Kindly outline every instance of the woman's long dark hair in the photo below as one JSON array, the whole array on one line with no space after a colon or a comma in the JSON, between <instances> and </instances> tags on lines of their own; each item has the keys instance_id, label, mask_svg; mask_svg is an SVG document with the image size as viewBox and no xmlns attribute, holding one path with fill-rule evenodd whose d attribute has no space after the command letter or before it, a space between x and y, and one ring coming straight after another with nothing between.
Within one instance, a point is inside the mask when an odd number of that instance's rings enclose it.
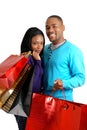
<instances>
[{"instance_id":1,"label":"woman's long dark hair","mask_svg":"<svg viewBox=\"0 0 87 130\"><path fill-rule=\"evenodd\" d=\"M35 27L32 27L28 29L25 34L22 41L21 46L21 53L25 52L32 51L31 47L31 43L32 37L36 36L37 35L42 35L44 40L44 45L45 43L45 38L43 33L39 28ZM40 57L42 55L43 51L43 49L40 54Z\"/></svg>"}]
</instances>

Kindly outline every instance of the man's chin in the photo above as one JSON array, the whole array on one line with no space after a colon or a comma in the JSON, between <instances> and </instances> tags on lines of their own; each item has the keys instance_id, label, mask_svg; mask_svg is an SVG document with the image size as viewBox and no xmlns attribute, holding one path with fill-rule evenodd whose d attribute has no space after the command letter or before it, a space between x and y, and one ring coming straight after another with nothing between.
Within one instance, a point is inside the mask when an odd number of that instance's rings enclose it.
<instances>
[{"instance_id":1,"label":"man's chin","mask_svg":"<svg viewBox=\"0 0 87 130\"><path fill-rule=\"evenodd\" d=\"M50 38L49 40L52 42L55 42L55 40Z\"/></svg>"}]
</instances>

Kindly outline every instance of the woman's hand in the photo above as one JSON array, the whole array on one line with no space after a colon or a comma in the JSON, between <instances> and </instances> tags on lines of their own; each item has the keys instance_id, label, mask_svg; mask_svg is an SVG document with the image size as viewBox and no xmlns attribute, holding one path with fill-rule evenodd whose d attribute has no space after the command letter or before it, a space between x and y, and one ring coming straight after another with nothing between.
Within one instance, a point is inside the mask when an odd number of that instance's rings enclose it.
<instances>
[{"instance_id":1,"label":"woman's hand","mask_svg":"<svg viewBox=\"0 0 87 130\"><path fill-rule=\"evenodd\" d=\"M41 60L39 53L35 51L33 51L32 55L35 60Z\"/></svg>"}]
</instances>

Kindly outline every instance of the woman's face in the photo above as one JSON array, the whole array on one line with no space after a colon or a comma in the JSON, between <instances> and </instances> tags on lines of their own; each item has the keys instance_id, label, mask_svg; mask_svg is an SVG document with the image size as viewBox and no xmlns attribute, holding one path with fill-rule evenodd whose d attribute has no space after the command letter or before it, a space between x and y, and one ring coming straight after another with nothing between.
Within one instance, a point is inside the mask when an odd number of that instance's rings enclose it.
<instances>
[{"instance_id":1,"label":"woman's face","mask_svg":"<svg viewBox=\"0 0 87 130\"><path fill-rule=\"evenodd\" d=\"M37 35L33 37L32 36L31 45L31 49L34 51L38 52L40 54L43 48L44 44L44 40L42 35L40 34Z\"/></svg>"}]
</instances>

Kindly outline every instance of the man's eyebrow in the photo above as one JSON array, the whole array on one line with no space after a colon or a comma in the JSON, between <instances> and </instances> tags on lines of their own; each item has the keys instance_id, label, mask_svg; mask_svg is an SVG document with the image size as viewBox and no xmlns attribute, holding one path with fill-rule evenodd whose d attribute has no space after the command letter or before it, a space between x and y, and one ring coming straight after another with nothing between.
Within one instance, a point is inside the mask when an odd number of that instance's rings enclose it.
<instances>
[{"instance_id":1,"label":"man's eyebrow","mask_svg":"<svg viewBox=\"0 0 87 130\"><path fill-rule=\"evenodd\" d=\"M54 23L56 24L52 24L51 26L58 26L58 24ZM46 25L47 28L49 25Z\"/></svg>"}]
</instances>

